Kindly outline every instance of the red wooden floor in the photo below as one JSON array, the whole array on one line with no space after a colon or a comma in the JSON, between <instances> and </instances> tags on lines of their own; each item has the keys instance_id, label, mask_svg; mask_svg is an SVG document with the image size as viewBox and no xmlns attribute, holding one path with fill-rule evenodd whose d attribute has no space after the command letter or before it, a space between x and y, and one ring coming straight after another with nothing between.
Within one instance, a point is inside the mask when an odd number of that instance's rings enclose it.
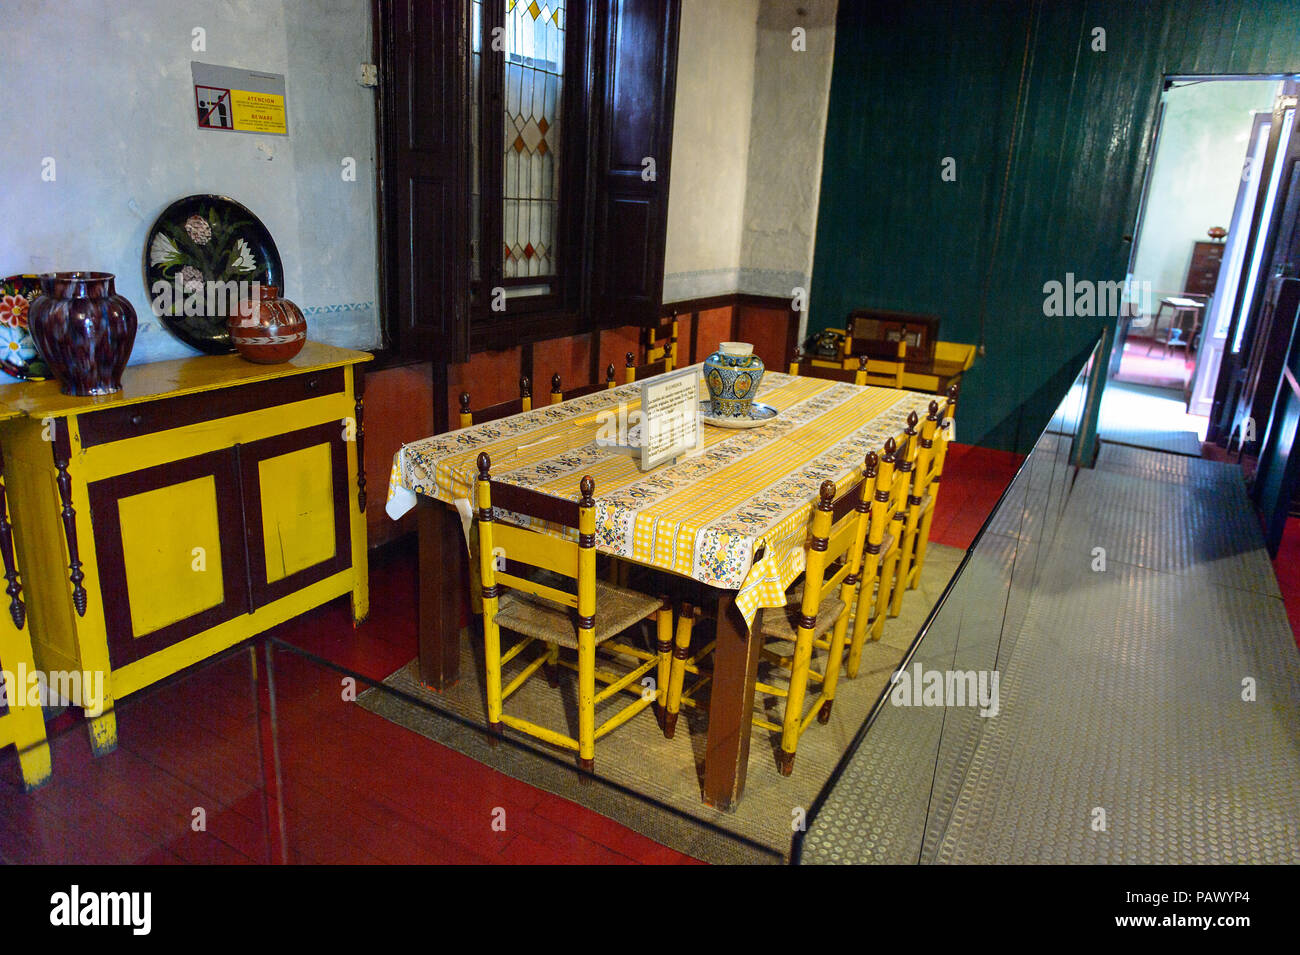
<instances>
[{"instance_id":1,"label":"red wooden floor","mask_svg":"<svg viewBox=\"0 0 1300 955\"><path fill-rule=\"evenodd\" d=\"M1287 518L1277 556L1273 559L1273 564L1287 614L1297 645L1300 646L1300 518Z\"/></svg>"},{"instance_id":2,"label":"red wooden floor","mask_svg":"<svg viewBox=\"0 0 1300 955\"><path fill-rule=\"evenodd\" d=\"M242 863L275 860L332 863L684 863L694 861L587 809L519 782L346 701L339 675L292 654L276 654L275 679L285 838L280 835L268 717L270 703L262 658L256 683L248 651L190 672L181 679L127 702L119 711L120 746L110 757L92 759L84 730L71 713L53 723L54 779L37 793L22 794L13 749L0 752L0 862ZM412 552L398 550L371 568L371 618L358 630L351 626L346 601L336 601L276 630L283 640L378 681L409 661L415 653L415 568ZM966 548L1013 475L1019 456L956 444L950 449L931 539Z\"/></svg>"}]
</instances>

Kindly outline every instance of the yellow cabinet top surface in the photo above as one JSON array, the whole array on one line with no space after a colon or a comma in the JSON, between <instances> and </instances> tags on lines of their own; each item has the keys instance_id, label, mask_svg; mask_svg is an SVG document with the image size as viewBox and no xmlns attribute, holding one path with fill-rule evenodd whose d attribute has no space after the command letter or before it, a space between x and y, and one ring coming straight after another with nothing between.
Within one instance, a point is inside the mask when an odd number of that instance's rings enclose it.
<instances>
[{"instance_id":1,"label":"yellow cabinet top surface","mask_svg":"<svg viewBox=\"0 0 1300 955\"><path fill-rule=\"evenodd\" d=\"M90 397L74 397L63 394L57 381L25 382L0 387L0 421L15 417L62 417L108 407L127 405L181 395L198 393L372 360L369 353L308 341L298 355L288 362L268 365L249 362L237 354L215 356L207 355L129 366L123 373L123 389L116 394Z\"/></svg>"}]
</instances>

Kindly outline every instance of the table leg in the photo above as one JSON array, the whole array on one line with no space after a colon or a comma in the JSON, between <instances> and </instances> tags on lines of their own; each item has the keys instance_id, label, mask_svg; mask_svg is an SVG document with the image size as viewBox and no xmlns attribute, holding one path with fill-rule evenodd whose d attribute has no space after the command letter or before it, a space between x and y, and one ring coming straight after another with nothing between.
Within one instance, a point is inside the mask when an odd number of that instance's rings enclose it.
<instances>
[{"instance_id":1,"label":"table leg","mask_svg":"<svg viewBox=\"0 0 1300 955\"><path fill-rule=\"evenodd\" d=\"M418 584L418 657L421 683L432 689L442 691L454 685L459 679L461 604L467 561L459 515L449 505L421 496L418 505L419 579Z\"/></svg>"},{"instance_id":2,"label":"table leg","mask_svg":"<svg viewBox=\"0 0 1300 955\"><path fill-rule=\"evenodd\" d=\"M738 804L744 791L752 727L751 718L762 639L751 636L742 616L734 604L735 592L716 591L718 597L716 618L717 626L713 682L710 698L704 777L704 801L710 805L725 811L733 811Z\"/></svg>"}]
</instances>

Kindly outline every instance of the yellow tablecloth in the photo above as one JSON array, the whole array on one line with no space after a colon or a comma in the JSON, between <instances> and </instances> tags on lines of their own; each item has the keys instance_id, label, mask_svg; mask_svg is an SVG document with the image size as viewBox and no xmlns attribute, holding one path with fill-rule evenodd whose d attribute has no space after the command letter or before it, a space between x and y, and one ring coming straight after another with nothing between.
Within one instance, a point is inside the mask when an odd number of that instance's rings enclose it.
<instances>
[{"instance_id":1,"label":"yellow tablecloth","mask_svg":"<svg viewBox=\"0 0 1300 955\"><path fill-rule=\"evenodd\" d=\"M763 427L739 431L703 425L703 448L676 463L642 473L635 458L611 449L604 440L621 415L640 410L640 382L408 444L395 456L389 490L389 513L396 518L422 494L450 503L469 498L480 451L491 456L493 478L576 501L580 477L591 474L596 484L597 548L601 551L737 592L736 603L750 625L759 608L784 606L786 590L804 568L806 528L821 482L830 479L841 492L854 482L868 450L880 451L887 438L902 435L909 411L924 416L932 396L767 372L756 400L777 408L780 416Z\"/></svg>"}]
</instances>

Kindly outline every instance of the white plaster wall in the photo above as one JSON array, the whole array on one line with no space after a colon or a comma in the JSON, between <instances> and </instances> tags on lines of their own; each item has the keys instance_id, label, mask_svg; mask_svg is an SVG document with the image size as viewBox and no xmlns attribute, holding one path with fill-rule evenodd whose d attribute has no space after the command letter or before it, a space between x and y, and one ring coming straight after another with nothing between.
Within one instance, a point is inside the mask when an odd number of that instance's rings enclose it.
<instances>
[{"instance_id":1,"label":"white plaster wall","mask_svg":"<svg viewBox=\"0 0 1300 955\"><path fill-rule=\"evenodd\" d=\"M738 289L755 64L755 49L759 0L682 0L665 259L664 302L731 292Z\"/></svg>"},{"instance_id":2,"label":"white plaster wall","mask_svg":"<svg viewBox=\"0 0 1300 955\"><path fill-rule=\"evenodd\" d=\"M1195 241L1208 241L1206 230L1212 226L1229 227L1255 111L1271 111L1278 84L1272 80L1202 82L1169 90L1133 268L1136 282L1150 282L1153 301L1182 291Z\"/></svg>"},{"instance_id":3,"label":"white plaster wall","mask_svg":"<svg viewBox=\"0 0 1300 955\"><path fill-rule=\"evenodd\" d=\"M795 287L809 289L834 45L835 0L683 0L663 300L667 302L734 291L789 297ZM792 44L794 27L803 28L805 49L797 51Z\"/></svg>"},{"instance_id":4,"label":"white plaster wall","mask_svg":"<svg viewBox=\"0 0 1300 955\"><path fill-rule=\"evenodd\" d=\"M810 284L835 33L836 0L762 0L759 13L741 250L741 292L790 297L795 286L807 290ZM795 28L804 30L805 50L794 50Z\"/></svg>"},{"instance_id":5,"label":"white plaster wall","mask_svg":"<svg viewBox=\"0 0 1300 955\"><path fill-rule=\"evenodd\" d=\"M8 42L0 64L0 111L9 133L0 139L0 274L80 269L112 272L141 319L132 364L193 354L157 323L150 310L141 268L145 237L154 219L173 200L195 193L227 194L249 207L270 229L286 269L286 295L305 309L311 338L364 349L378 344L374 155L374 92L356 84L357 66L371 58L370 15L367 0L141 0L121 4L89 0L6 0L4 18ZM199 131L195 126L190 61L286 74L289 137ZM357 180L344 183L341 172L343 156L356 158ZM40 174L44 156L56 159L56 180L44 183ZM191 49L193 28L206 30L206 52Z\"/></svg>"}]
</instances>

